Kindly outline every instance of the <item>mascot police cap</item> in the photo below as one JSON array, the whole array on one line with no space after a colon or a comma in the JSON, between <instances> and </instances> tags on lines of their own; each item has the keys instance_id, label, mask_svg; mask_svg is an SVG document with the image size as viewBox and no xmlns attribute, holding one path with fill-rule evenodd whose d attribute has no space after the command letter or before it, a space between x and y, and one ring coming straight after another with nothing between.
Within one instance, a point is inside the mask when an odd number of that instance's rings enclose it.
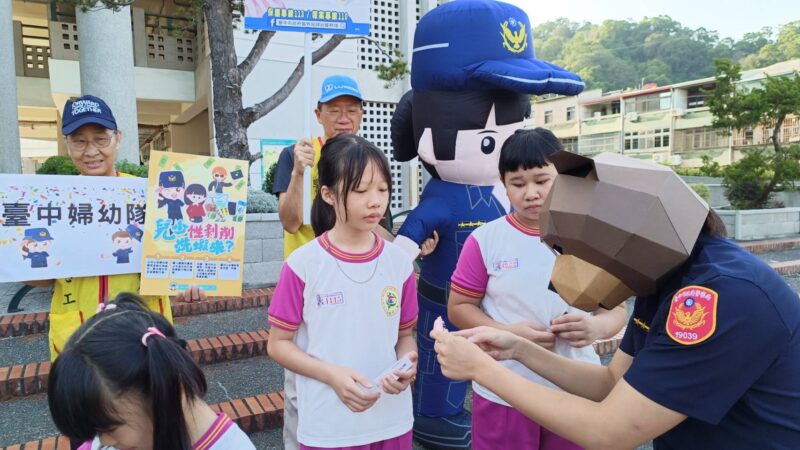
<instances>
[{"instance_id":1,"label":"mascot police cap","mask_svg":"<svg viewBox=\"0 0 800 450\"><path fill-rule=\"evenodd\" d=\"M500 1L488 0L455 0L434 9L420 19L415 33L413 55L412 87L416 90L483 90L504 89L522 93L537 95L548 93L575 95L581 92L585 85L579 76L557 66L535 58L531 26L527 14L518 7Z\"/></svg>"}]
</instances>

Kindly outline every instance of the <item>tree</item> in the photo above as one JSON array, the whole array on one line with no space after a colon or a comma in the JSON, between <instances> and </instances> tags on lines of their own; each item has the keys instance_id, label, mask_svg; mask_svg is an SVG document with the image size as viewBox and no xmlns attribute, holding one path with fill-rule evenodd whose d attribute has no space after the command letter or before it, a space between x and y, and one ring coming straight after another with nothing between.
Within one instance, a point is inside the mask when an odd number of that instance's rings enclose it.
<instances>
[{"instance_id":1,"label":"tree","mask_svg":"<svg viewBox=\"0 0 800 450\"><path fill-rule=\"evenodd\" d=\"M242 86L260 59L274 35L275 31L259 31L253 46L242 62L237 64L237 56L234 44L233 30L243 19L243 0L190 0L189 6L185 7L185 16L193 18L202 14L207 26L208 40L211 53L213 112L213 117L216 134L215 139L220 156L253 162L261 158L261 152L251 156L247 139L247 130L250 125L268 114L287 99L300 82L304 74L305 57L301 57L286 81L275 93L257 104L245 107L242 98ZM385 50L374 38L360 37L367 40L389 58L392 64L377 66L378 77L390 84L408 74L408 67L398 49ZM106 7L115 9L132 4L133 0L68 0L59 0L86 10L100 3ZM342 35L334 35L312 53L312 64L316 64L334 50L346 37Z\"/></svg>"},{"instance_id":2,"label":"tree","mask_svg":"<svg viewBox=\"0 0 800 450\"><path fill-rule=\"evenodd\" d=\"M728 133L733 129L761 126L772 130L770 140L772 144L771 152L756 150L748 152L744 158L725 169L723 177L729 192L729 197L735 206L745 209L760 208L766 205L772 193L781 186L791 186L793 181L800 175L800 146L785 146L781 141L781 129L788 115L800 115L800 74L774 77L767 76L762 84L754 86L741 85L741 67L728 60L717 60L715 64L716 70L716 87L707 91L709 96L706 103L714 116L713 127Z\"/></svg>"}]
</instances>

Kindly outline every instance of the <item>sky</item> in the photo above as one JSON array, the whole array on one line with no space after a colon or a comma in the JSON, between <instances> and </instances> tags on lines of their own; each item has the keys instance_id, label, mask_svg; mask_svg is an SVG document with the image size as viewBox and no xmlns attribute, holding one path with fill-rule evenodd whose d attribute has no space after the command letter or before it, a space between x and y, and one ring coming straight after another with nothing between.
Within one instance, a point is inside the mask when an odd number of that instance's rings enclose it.
<instances>
[{"instance_id":1,"label":"sky","mask_svg":"<svg viewBox=\"0 0 800 450\"><path fill-rule=\"evenodd\" d=\"M731 37L738 40L745 33L759 30L765 26L773 27L800 19L800 1L796 0L558 0L554 1L536 0L503 0L521 7L527 12L534 26L561 17L565 17L573 21L599 23L609 19L621 20L630 19L637 21L644 17L668 15L683 25L693 29L702 27L719 32L720 38Z\"/></svg>"}]
</instances>

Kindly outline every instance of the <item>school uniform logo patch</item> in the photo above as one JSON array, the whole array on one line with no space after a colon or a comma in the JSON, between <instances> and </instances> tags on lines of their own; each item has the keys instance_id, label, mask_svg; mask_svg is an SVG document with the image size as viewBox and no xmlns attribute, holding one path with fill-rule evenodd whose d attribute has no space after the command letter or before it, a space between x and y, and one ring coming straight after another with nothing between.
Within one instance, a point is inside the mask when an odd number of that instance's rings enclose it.
<instances>
[{"instance_id":1,"label":"school uniform logo patch","mask_svg":"<svg viewBox=\"0 0 800 450\"><path fill-rule=\"evenodd\" d=\"M693 345L704 341L712 336L716 328L718 295L716 291L700 286L688 286L680 290L673 296L667 320L666 330L668 335L675 341L684 345Z\"/></svg>"},{"instance_id":2,"label":"school uniform logo patch","mask_svg":"<svg viewBox=\"0 0 800 450\"><path fill-rule=\"evenodd\" d=\"M398 289L392 286L386 286L381 295L381 305L387 317L393 316L399 312L400 308L400 300L399 293Z\"/></svg>"}]
</instances>

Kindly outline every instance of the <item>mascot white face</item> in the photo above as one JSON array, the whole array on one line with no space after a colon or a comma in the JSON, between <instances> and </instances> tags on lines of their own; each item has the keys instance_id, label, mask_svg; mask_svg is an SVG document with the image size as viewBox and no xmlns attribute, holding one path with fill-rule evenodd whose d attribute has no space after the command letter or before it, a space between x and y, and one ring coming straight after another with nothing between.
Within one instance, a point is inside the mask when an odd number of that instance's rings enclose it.
<instances>
[{"instance_id":1,"label":"mascot white face","mask_svg":"<svg viewBox=\"0 0 800 450\"><path fill-rule=\"evenodd\" d=\"M504 125L497 125L495 117L495 109L493 105L485 125L482 129L459 130L455 141L455 159L449 160L438 160L435 153L431 128L426 128L423 132L418 145L419 157L428 164L434 167L442 180L463 184L488 185L495 184L498 179L498 163L500 151L504 143L515 131L523 126L524 121L517 122Z\"/></svg>"}]
</instances>

